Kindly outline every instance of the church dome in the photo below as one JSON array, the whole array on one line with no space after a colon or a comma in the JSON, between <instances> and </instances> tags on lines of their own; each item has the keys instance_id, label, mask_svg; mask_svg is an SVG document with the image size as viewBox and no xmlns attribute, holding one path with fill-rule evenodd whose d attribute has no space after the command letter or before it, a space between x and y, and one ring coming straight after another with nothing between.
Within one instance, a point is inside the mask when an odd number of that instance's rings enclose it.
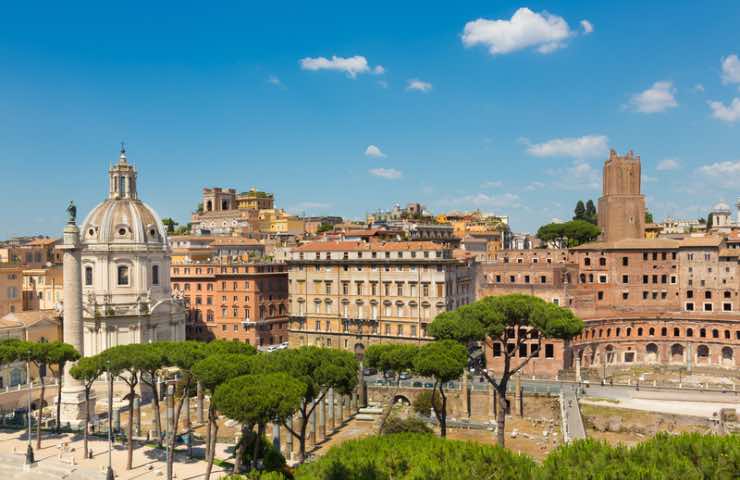
<instances>
[{"instance_id":1,"label":"church dome","mask_svg":"<svg viewBox=\"0 0 740 480\"><path fill-rule=\"evenodd\" d=\"M725 213L730 214L731 212L729 205L723 202L719 202L713 207L712 212L713 213Z\"/></svg>"},{"instance_id":2,"label":"church dome","mask_svg":"<svg viewBox=\"0 0 740 480\"><path fill-rule=\"evenodd\" d=\"M122 148L117 165L112 166L109 172L109 193L108 198L94 208L87 216L82 224L80 234L82 243L89 245L96 244L133 244L157 246L165 248L167 244L166 231L160 219L154 210L138 198L136 188L136 171L133 165L128 164L125 149Z\"/></svg>"}]
</instances>

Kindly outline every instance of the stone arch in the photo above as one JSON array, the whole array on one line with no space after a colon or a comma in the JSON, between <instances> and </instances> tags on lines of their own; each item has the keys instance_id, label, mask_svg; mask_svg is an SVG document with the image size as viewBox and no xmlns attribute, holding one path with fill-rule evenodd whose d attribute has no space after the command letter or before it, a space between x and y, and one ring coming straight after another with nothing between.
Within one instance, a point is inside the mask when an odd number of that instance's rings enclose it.
<instances>
[{"instance_id":1,"label":"stone arch","mask_svg":"<svg viewBox=\"0 0 740 480\"><path fill-rule=\"evenodd\" d=\"M722 366L729 367L734 366L734 353L732 347L726 346L721 349L721 362Z\"/></svg>"},{"instance_id":2,"label":"stone arch","mask_svg":"<svg viewBox=\"0 0 740 480\"><path fill-rule=\"evenodd\" d=\"M211 200L208 200L206 203L206 211L209 212L213 210L213 204Z\"/></svg>"},{"instance_id":3,"label":"stone arch","mask_svg":"<svg viewBox=\"0 0 740 480\"><path fill-rule=\"evenodd\" d=\"M710 358L710 351L708 346L703 344L698 346L696 350L696 354L697 364L701 364L705 365L711 363Z\"/></svg>"},{"instance_id":4,"label":"stone arch","mask_svg":"<svg viewBox=\"0 0 740 480\"><path fill-rule=\"evenodd\" d=\"M671 346L670 353L671 355L670 359L671 363L684 363L684 347L680 344L676 343Z\"/></svg>"},{"instance_id":5,"label":"stone arch","mask_svg":"<svg viewBox=\"0 0 740 480\"><path fill-rule=\"evenodd\" d=\"M659 352L658 345L654 343L647 343L646 348L645 363L657 363L659 358Z\"/></svg>"},{"instance_id":6,"label":"stone arch","mask_svg":"<svg viewBox=\"0 0 740 480\"><path fill-rule=\"evenodd\" d=\"M411 402L407 396L400 394L398 394L393 397L393 401L392 404L394 405L398 403L399 402L407 406L411 406Z\"/></svg>"},{"instance_id":7,"label":"stone arch","mask_svg":"<svg viewBox=\"0 0 740 480\"><path fill-rule=\"evenodd\" d=\"M615 347L610 344L605 347L605 357L604 359L607 365L616 363L617 359L617 353Z\"/></svg>"}]
</instances>

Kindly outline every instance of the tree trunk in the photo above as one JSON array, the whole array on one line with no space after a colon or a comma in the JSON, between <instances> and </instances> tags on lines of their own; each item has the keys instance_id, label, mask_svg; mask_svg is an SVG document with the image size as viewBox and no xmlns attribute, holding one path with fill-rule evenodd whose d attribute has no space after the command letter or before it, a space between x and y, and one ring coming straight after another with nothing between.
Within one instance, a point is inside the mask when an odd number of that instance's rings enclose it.
<instances>
[{"instance_id":1,"label":"tree trunk","mask_svg":"<svg viewBox=\"0 0 740 480\"><path fill-rule=\"evenodd\" d=\"M207 433L206 456L207 465L204 480L210 480L214 458L214 453L218 427L217 421L212 406L209 406L208 415L208 428Z\"/></svg>"},{"instance_id":2,"label":"tree trunk","mask_svg":"<svg viewBox=\"0 0 740 480\"><path fill-rule=\"evenodd\" d=\"M249 430L246 425L242 425L241 430L241 435L235 447L235 456L232 474L237 475L241 472L242 468L242 460L245 452L246 446L247 434Z\"/></svg>"},{"instance_id":3,"label":"tree trunk","mask_svg":"<svg viewBox=\"0 0 740 480\"><path fill-rule=\"evenodd\" d=\"M61 433L60 413L61 415L61 399L62 387L63 367L64 366L60 365L57 380L57 391L56 414L56 422L55 420L56 433Z\"/></svg>"},{"instance_id":4,"label":"tree trunk","mask_svg":"<svg viewBox=\"0 0 740 480\"><path fill-rule=\"evenodd\" d=\"M189 394L189 389L191 381L189 376L183 390L183 393L175 410L173 419L172 420L172 429L170 438L168 439L170 450L172 454L168 459L170 470L171 472L174 459L174 452L176 447L176 443L179 421L184 402L185 396ZM173 388L173 401L177 389Z\"/></svg>"},{"instance_id":5,"label":"tree trunk","mask_svg":"<svg viewBox=\"0 0 740 480\"><path fill-rule=\"evenodd\" d=\"M126 469L131 471L133 460L133 408L135 393L135 385L130 387L129 402L129 413L127 421L127 448L128 452L127 459L127 464Z\"/></svg>"},{"instance_id":6,"label":"tree trunk","mask_svg":"<svg viewBox=\"0 0 740 480\"><path fill-rule=\"evenodd\" d=\"M41 449L41 428L42 414L44 405L45 393L45 379L43 375L39 375L41 386L41 392L38 409L38 416L37 423L36 449L39 450Z\"/></svg>"},{"instance_id":7,"label":"tree trunk","mask_svg":"<svg viewBox=\"0 0 740 480\"><path fill-rule=\"evenodd\" d=\"M506 384L500 384L497 388L498 394L499 407L497 413L497 444L503 448L505 445L505 420L507 408L506 389Z\"/></svg>"},{"instance_id":8,"label":"tree trunk","mask_svg":"<svg viewBox=\"0 0 740 480\"><path fill-rule=\"evenodd\" d=\"M441 384L439 389L442 399L442 403L441 410L439 414L440 426L440 433L441 437L446 438L446 408L447 402L446 395L444 394L442 385Z\"/></svg>"},{"instance_id":9,"label":"tree trunk","mask_svg":"<svg viewBox=\"0 0 740 480\"><path fill-rule=\"evenodd\" d=\"M304 463L306 456L306 433L308 422L308 417L305 411L302 412L299 440L299 453L300 457L299 459L299 463Z\"/></svg>"},{"instance_id":10,"label":"tree trunk","mask_svg":"<svg viewBox=\"0 0 740 480\"><path fill-rule=\"evenodd\" d=\"M263 434L264 430L264 423L259 423L257 431L257 436L255 440L253 455L253 461L252 466L256 471L258 464L258 456L261 438Z\"/></svg>"},{"instance_id":11,"label":"tree trunk","mask_svg":"<svg viewBox=\"0 0 740 480\"><path fill-rule=\"evenodd\" d=\"M84 459L87 459L89 454L88 443L88 437L89 413L89 408L90 388L86 386L85 391L85 421L83 429L83 443Z\"/></svg>"},{"instance_id":12,"label":"tree trunk","mask_svg":"<svg viewBox=\"0 0 740 480\"><path fill-rule=\"evenodd\" d=\"M151 385L153 396L152 405L154 412L154 423L155 433L157 441L157 445L161 448L162 444L162 437L161 414L160 409L159 390L155 379Z\"/></svg>"}]
</instances>

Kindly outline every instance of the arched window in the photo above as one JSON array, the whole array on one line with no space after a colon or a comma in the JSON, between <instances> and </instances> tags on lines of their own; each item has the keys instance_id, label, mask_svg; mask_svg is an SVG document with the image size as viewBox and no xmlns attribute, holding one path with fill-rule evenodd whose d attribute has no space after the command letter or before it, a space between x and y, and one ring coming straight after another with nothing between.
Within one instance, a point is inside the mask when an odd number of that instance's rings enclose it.
<instances>
[{"instance_id":1,"label":"arched window","mask_svg":"<svg viewBox=\"0 0 740 480\"><path fill-rule=\"evenodd\" d=\"M206 316L207 322L213 322L214 320L214 314L212 310L208 310Z\"/></svg>"},{"instance_id":2,"label":"arched window","mask_svg":"<svg viewBox=\"0 0 740 480\"><path fill-rule=\"evenodd\" d=\"M686 336L689 337L693 337L693 329L691 328L687 328L686 331Z\"/></svg>"},{"instance_id":3,"label":"arched window","mask_svg":"<svg viewBox=\"0 0 740 480\"><path fill-rule=\"evenodd\" d=\"M91 266L86 266L85 269L85 285L88 286L92 286L93 284L93 267Z\"/></svg>"},{"instance_id":4,"label":"arched window","mask_svg":"<svg viewBox=\"0 0 740 480\"><path fill-rule=\"evenodd\" d=\"M648 332L649 336L654 336L655 334L655 329L652 327L650 327Z\"/></svg>"},{"instance_id":5,"label":"arched window","mask_svg":"<svg viewBox=\"0 0 740 480\"><path fill-rule=\"evenodd\" d=\"M152 268L152 285L159 285L160 281L159 276L159 266L157 265L153 265Z\"/></svg>"},{"instance_id":6,"label":"arched window","mask_svg":"<svg viewBox=\"0 0 740 480\"><path fill-rule=\"evenodd\" d=\"M122 265L117 266L117 284L120 286L129 286L129 270L128 266Z\"/></svg>"}]
</instances>

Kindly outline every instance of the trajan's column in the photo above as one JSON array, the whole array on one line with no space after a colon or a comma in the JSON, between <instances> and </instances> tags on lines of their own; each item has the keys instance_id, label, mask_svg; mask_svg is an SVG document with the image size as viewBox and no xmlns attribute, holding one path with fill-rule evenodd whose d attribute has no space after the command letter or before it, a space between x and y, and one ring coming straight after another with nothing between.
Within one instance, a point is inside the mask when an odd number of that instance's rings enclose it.
<instances>
[{"instance_id":1,"label":"trajan's column","mask_svg":"<svg viewBox=\"0 0 740 480\"><path fill-rule=\"evenodd\" d=\"M84 356L84 349L82 307L82 293L81 254L79 232L76 222L76 208L71 201L67 211L69 215L68 222L64 228L63 243L55 248L63 251L63 341L73 346ZM85 417L85 408L84 387L82 383L71 376L69 372L73 364L68 363L65 368L61 398L61 407L60 422L63 426L68 424L73 428L79 428L83 425ZM94 399L91 399L90 411L94 413Z\"/></svg>"}]
</instances>

